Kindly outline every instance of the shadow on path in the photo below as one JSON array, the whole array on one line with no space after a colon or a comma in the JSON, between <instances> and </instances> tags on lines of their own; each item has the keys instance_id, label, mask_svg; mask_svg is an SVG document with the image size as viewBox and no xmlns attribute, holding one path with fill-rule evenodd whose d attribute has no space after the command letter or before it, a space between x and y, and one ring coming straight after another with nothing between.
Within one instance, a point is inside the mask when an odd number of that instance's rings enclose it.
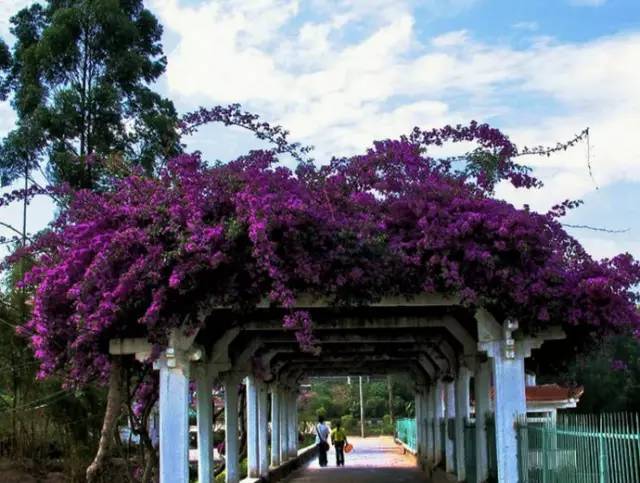
<instances>
[{"instance_id":1,"label":"shadow on path","mask_svg":"<svg viewBox=\"0 0 640 483\"><path fill-rule=\"evenodd\" d=\"M329 466L320 469L316 459L305 467L295 472L283 481L290 483L318 483L322 482L339 483L423 483L428 481L425 474L417 468L415 458L408 454L404 455L401 447L395 444L391 437L362 438L348 438L354 447L354 452L345 455L345 467L337 468L335 464L335 454L332 447L329 453Z\"/></svg>"}]
</instances>

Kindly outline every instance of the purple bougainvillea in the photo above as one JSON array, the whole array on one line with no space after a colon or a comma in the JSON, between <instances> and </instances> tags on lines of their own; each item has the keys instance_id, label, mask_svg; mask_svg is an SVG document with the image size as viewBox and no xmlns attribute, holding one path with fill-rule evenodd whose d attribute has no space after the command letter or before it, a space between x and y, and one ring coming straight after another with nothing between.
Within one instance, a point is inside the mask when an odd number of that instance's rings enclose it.
<instances>
[{"instance_id":1,"label":"purple bougainvillea","mask_svg":"<svg viewBox=\"0 0 640 483\"><path fill-rule=\"evenodd\" d=\"M23 282L34 290L32 319L20 330L30 337L36 355L41 361L41 376L62 371L70 383L81 384L91 378L104 378L109 372L108 340L115 337L144 336L161 348L172 328L185 325L193 328L205 325L212 306L249 307L266 297L275 305L291 309L282 322L297 333L302 348L313 349L312 321L307 313L292 309L299 294L318 295L337 304L367 303L386 295L410 295L435 292L460 295L467 306L488 306L499 314L517 319L525 330L534 330L550 323L608 329L628 325L639 327L634 288L640 277L640 267L628 254L596 262L564 231L558 219L573 203L563 203L546 215L520 209L491 196L494 184L505 179L525 188L540 184L515 162L517 149L500 131L477 123L428 131L415 130L410 136L377 142L364 155L335 159L321 168L301 159L295 171L278 164L277 153L302 154L307 151L286 143L286 131L273 131L254 117L245 119L221 108L216 111L203 110L187 118L182 129L226 116L229 124L248 124L277 146L274 150L253 151L227 164L207 165L196 153L172 159L156 179L135 173L114 183L114 189L101 193L78 191L54 223L28 248L37 262ZM462 169L455 169L457 161L432 159L428 149L449 142L475 142L478 146Z\"/></svg>"}]
</instances>

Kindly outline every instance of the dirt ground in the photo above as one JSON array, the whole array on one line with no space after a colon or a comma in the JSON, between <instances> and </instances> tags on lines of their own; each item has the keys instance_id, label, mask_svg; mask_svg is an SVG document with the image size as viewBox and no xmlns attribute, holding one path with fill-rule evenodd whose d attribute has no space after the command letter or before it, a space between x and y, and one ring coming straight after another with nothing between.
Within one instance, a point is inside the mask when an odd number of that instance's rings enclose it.
<instances>
[{"instance_id":1,"label":"dirt ground","mask_svg":"<svg viewBox=\"0 0 640 483\"><path fill-rule=\"evenodd\" d=\"M67 483L64 474L59 472L51 472L45 475L35 476L33 475L39 473L32 469L25 468L13 461L2 459L0 462L0 482L5 483Z\"/></svg>"}]
</instances>

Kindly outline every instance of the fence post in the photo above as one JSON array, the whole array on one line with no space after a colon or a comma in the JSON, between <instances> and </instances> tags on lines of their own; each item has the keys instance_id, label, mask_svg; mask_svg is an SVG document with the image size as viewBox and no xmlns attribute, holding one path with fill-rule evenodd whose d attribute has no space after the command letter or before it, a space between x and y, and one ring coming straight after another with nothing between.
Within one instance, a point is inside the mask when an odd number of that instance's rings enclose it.
<instances>
[{"instance_id":1,"label":"fence post","mask_svg":"<svg viewBox=\"0 0 640 483\"><path fill-rule=\"evenodd\" d=\"M549 426L545 423L543 423L541 435L542 437L542 483L549 483L549 470L548 459L549 453L548 436L548 432Z\"/></svg>"},{"instance_id":2,"label":"fence post","mask_svg":"<svg viewBox=\"0 0 640 483\"><path fill-rule=\"evenodd\" d=\"M515 422L517 434L517 452L516 456L518 463L518 475L520 483L528 483L529 479L529 428L527 422L526 415L519 415ZM543 477L543 483L544 481L544 475Z\"/></svg>"},{"instance_id":3,"label":"fence post","mask_svg":"<svg viewBox=\"0 0 640 483\"><path fill-rule=\"evenodd\" d=\"M455 470L455 441L453 435L453 423L455 416L456 407L455 406L455 382L447 382L445 388L445 397L446 401L445 408L446 411L445 416L445 468L448 473L453 473Z\"/></svg>"},{"instance_id":4,"label":"fence post","mask_svg":"<svg viewBox=\"0 0 640 483\"><path fill-rule=\"evenodd\" d=\"M491 368L489 360L483 362L479 362L476 370L474 387L476 406L475 416L476 422L475 426L476 466L476 481L481 483L486 481L488 477L487 426L487 414L490 410Z\"/></svg>"},{"instance_id":5,"label":"fence post","mask_svg":"<svg viewBox=\"0 0 640 483\"><path fill-rule=\"evenodd\" d=\"M602 433L603 430L602 425L602 417L601 419L600 428L601 432L598 436L599 460L599 483L606 483L606 462L605 439Z\"/></svg>"}]
</instances>

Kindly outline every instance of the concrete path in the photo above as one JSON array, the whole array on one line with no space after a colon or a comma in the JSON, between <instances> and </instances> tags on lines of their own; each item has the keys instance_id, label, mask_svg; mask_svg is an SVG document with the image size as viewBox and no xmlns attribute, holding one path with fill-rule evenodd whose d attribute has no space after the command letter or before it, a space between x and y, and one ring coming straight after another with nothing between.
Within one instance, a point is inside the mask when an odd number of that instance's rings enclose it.
<instances>
[{"instance_id":1,"label":"concrete path","mask_svg":"<svg viewBox=\"0 0 640 483\"><path fill-rule=\"evenodd\" d=\"M364 438L349 438L350 443L354 445L354 451L345 455L345 466L340 468L335 467L335 454L332 447L328 455L329 466L320 468L316 459L305 467L295 472L283 481L290 483L319 483L323 482L338 483L423 483L427 481L426 476L416 466L415 458L409 454L404 455L401 447L395 444L391 437Z\"/></svg>"}]
</instances>

